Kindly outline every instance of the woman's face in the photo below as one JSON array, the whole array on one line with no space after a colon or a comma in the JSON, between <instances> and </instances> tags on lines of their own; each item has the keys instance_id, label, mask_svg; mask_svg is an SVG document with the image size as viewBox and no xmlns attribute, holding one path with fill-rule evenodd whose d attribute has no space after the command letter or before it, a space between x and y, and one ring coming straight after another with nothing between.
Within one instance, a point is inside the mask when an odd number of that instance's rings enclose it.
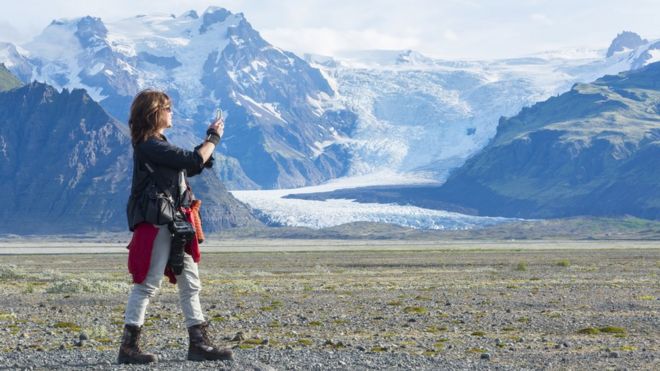
<instances>
[{"instance_id":1,"label":"woman's face","mask_svg":"<svg viewBox=\"0 0 660 371\"><path fill-rule=\"evenodd\" d=\"M171 128L172 126L172 109L171 104L169 104L164 108L163 108L165 115L164 117L166 121L165 129L167 128Z\"/></svg>"}]
</instances>

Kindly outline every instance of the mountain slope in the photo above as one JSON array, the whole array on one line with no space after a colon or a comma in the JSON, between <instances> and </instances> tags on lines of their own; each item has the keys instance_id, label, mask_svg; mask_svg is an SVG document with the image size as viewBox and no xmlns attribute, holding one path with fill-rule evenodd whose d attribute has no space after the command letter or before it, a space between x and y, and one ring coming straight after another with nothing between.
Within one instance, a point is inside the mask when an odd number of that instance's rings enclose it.
<instances>
[{"instance_id":1,"label":"mountain slope","mask_svg":"<svg viewBox=\"0 0 660 371\"><path fill-rule=\"evenodd\" d=\"M5 66L5 65L0 63L0 92L13 89L19 87L23 85L21 81L10 72Z\"/></svg>"},{"instance_id":2,"label":"mountain slope","mask_svg":"<svg viewBox=\"0 0 660 371\"><path fill-rule=\"evenodd\" d=\"M125 126L112 118L82 90L59 92L51 86L39 83L32 84L0 94L0 189L0 203L4 206L0 212L0 233L64 233L94 231L115 231L126 230L125 207L130 188L130 177L132 165L129 135ZM206 201L203 217L210 232L227 226L248 225L256 223L246 206L238 202L228 193L213 174L209 173L197 182L200 189L196 190L198 197Z\"/></svg>"}]
</instances>

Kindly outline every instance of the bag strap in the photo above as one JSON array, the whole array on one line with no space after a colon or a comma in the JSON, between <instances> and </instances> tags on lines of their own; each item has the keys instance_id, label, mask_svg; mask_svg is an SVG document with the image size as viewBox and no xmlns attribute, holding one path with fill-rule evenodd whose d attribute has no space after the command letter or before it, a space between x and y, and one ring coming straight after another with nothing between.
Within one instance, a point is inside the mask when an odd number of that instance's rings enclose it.
<instances>
[{"instance_id":1,"label":"bag strap","mask_svg":"<svg viewBox=\"0 0 660 371\"><path fill-rule=\"evenodd\" d=\"M170 192L167 187L163 187L163 179L161 174L155 170L157 169L151 161L149 161L139 148L136 144L134 147L134 151L138 154L145 166L149 174L154 181L157 188L164 194L175 210L178 210L175 200Z\"/></svg>"}]
</instances>

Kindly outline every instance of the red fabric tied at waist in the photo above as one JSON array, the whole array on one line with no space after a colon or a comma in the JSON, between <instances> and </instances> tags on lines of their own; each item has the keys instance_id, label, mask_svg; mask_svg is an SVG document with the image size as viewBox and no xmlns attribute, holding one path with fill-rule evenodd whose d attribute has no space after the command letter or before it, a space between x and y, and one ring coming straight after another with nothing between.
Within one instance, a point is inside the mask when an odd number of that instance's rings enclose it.
<instances>
[{"instance_id":1,"label":"red fabric tied at waist","mask_svg":"<svg viewBox=\"0 0 660 371\"><path fill-rule=\"evenodd\" d=\"M129 251L128 258L128 269L132 276L134 283L141 283L145 280L149 270L154 242L159 231L159 228L152 224L144 222L139 224L135 227L131 241L127 247ZM185 247L185 252L190 255L197 264L201 259L201 254L197 239L193 238ZM163 273L164 273L172 284L176 284L176 277L168 265ZM191 209L183 208L184 214L187 220L192 223Z\"/></svg>"}]
</instances>

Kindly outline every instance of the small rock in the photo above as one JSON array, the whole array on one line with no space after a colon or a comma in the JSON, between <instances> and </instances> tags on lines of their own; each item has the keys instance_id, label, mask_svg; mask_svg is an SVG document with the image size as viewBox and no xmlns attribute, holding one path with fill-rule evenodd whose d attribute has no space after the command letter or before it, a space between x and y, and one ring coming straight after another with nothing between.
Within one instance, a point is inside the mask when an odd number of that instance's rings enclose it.
<instances>
[{"instance_id":1,"label":"small rock","mask_svg":"<svg viewBox=\"0 0 660 371\"><path fill-rule=\"evenodd\" d=\"M360 345L356 347L357 350L362 351L366 351L366 348Z\"/></svg>"},{"instance_id":2,"label":"small rock","mask_svg":"<svg viewBox=\"0 0 660 371\"><path fill-rule=\"evenodd\" d=\"M562 343L563 347L568 348L570 347L570 344L568 342L564 342Z\"/></svg>"},{"instance_id":3,"label":"small rock","mask_svg":"<svg viewBox=\"0 0 660 371\"><path fill-rule=\"evenodd\" d=\"M500 338L496 338L495 340L495 344L498 346L499 346L503 343L502 342Z\"/></svg>"},{"instance_id":4,"label":"small rock","mask_svg":"<svg viewBox=\"0 0 660 371\"><path fill-rule=\"evenodd\" d=\"M611 358L619 358L620 356L619 352L610 352L608 356Z\"/></svg>"},{"instance_id":5,"label":"small rock","mask_svg":"<svg viewBox=\"0 0 660 371\"><path fill-rule=\"evenodd\" d=\"M507 308L506 311L506 313L511 313L511 309L509 308Z\"/></svg>"},{"instance_id":6,"label":"small rock","mask_svg":"<svg viewBox=\"0 0 660 371\"><path fill-rule=\"evenodd\" d=\"M61 345L60 343L59 350L65 350L66 348L65 344L63 342Z\"/></svg>"},{"instance_id":7,"label":"small rock","mask_svg":"<svg viewBox=\"0 0 660 371\"><path fill-rule=\"evenodd\" d=\"M245 336L243 332L242 331L238 331L232 339L232 341L243 341L245 340Z\"/></svg>"},{"instance_id":8,"label":"small rock","mask_svg":"<svg viewBox=\"0 0 660 371\"><path fill-rule=\"evenodd\" d=\"M482 353L480 358L484 360L490 360L491 358L491 357L490 353Z\"/></svg>"},{"instance_id":9,"label":"small rock","mask_svg":"<svg viewBox=\"0 0 660 371\"><path fill-rule=\"evenodd\" d=\"M554 347L556 349L560 349L561 347L561 345L559 344L555 344Z\"/></svg>"},{"instance_id":10,"label":"small rock","mask_svg":"<svg viewBox=\"0 0 660 371\"><path fill-rule=\"evenodd\" d=\"M414 323L412 322L416 322L418 321L414 318L410 318L409 317L408 322Z\"/></svg>"},{"instance_id":11,"label":"small rock","mask_svg":"<svg viewBox=\"0 0 660 371\"><path fill-rule=\"evenodd\" d=\"M20 338L28 338L29 336L28 334L24 332L25 333L21 333Z\"/></svg>"},{"instance_id":12,"label":"small rock","mask_svg":"<svg viewBox=\"0 0 660 371\"><path fill-rule=\"evenodd\" d=\"M81 332L79 335L79 340L89 340L89 336L84 332Z\"/></svg>"}]
</instances>

